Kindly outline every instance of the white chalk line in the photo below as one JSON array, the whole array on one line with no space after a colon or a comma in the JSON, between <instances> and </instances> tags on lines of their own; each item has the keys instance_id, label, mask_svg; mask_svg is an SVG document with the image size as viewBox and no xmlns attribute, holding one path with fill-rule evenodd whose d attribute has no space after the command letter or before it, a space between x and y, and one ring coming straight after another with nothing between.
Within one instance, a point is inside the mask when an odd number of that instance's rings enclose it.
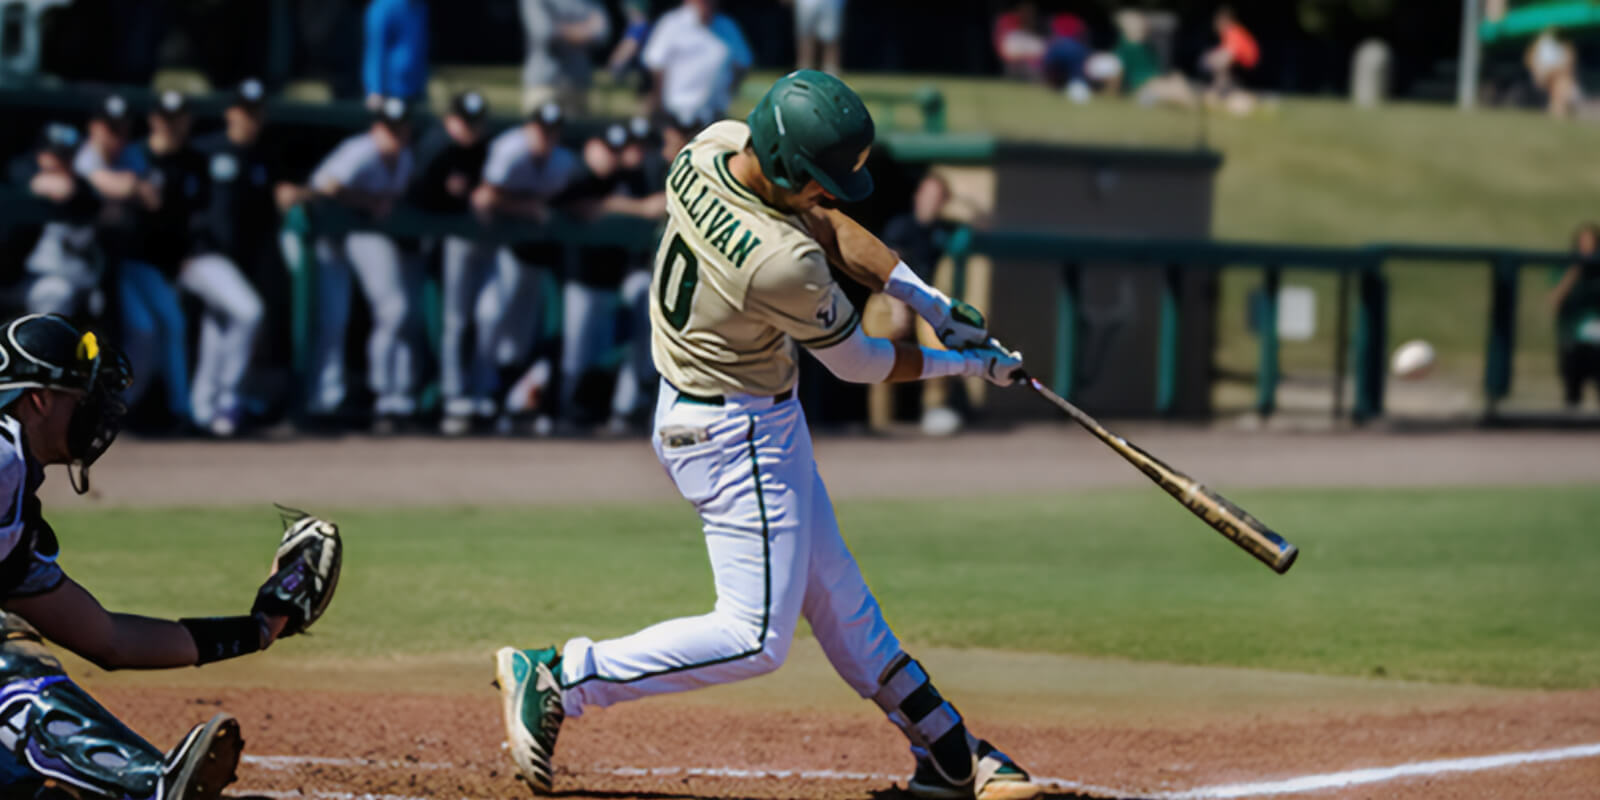
<instances>
[{"instance_id":1,"label":"white chalk line","mask_svg":"<svg viewBox=\"0 0 1600 800\"><path fill-rule=\"evenodd\" d=\"M1464 758L1436 760L1303 776L1273 781L1215 785L1177 791L1135 792L1060 778L1035 776L1034 781L1051 788L1119 797L1143 797L1152 800L1222 800L1301 793L1383 782L1408 777L1483 771L1515 766L1600 756L1600 742L1569 747ZM839 781L901 781L905 775L831 770L770 770L706 767L623 767L588 772L621 777L654 777L677 776L746 779L788 779ZM381 761L293 756L246 756L244 761L271 769L287 769L299 765L323 765L436 769L451 766L434 762ZM417 796L326 791L256 791L245 793L270 798L316 798L320 800L428 800Z\"/></svg>"},{"instance_id":2,"label":"white chalk line","mask_svg":"<svg viewBox=\"0 0 1600 800\"><path fill-rule=\"evenodd\" d=\"M241 762L274 770L285 770L308 766L367 767L404 769L435 770L455 768L454 764L443 762L426 762L403 760L386 760L286 755L243 755Z\"/></svg>"},{"instance_id":3,"label":"white chalk line","mask_svg":"<svg viewBox=\"0 0 1600 800\"><path fill-rule=\"evenodd\" d=\"M1299 793L1389 781L1398 778L1460 772L1474 772L1520 765L1600 756L1600 742L1570 747L1476 757L1416 762L1393 766L1305 776L1277 781L1213 786L1157 795L1165 800L1215 800Z\"/></svg>"}]
</instances>

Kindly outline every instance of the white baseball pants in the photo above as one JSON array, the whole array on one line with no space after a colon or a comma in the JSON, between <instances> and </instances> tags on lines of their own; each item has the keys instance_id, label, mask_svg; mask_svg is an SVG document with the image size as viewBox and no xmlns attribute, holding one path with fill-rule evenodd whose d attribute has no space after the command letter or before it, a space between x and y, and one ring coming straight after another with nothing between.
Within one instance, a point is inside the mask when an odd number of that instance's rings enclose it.
<instances>
[{"instance_id":1,"label":"white baseball pants","mask_svg":"<svg viewBox=\"0 0 1600 800\"><path fill-rule=\"evenodd\" d=\"M840 534L828 494L816 469L808 426L796 399L775 403L768 397L732 396L721 407L688 400L663 381L657 403L654 442L656 454L680 492L701 514L718 597L708 614L663 622L623 638L597 642L580 637L566 643L560 668L567 715L628 700L750 678L776 669L785 659L798 618L803 614L836 672L864 698L878 692L878 679L901 650Z\"/></svg>"},{"instance_id":2,"label":"white baseball pants","mask_svg":"<svg viewBox=\"0 0 1600 800\"><path fill-rule=\"evenodd\" d=\"M376 397L376 413L404 415L413 413L416 373L418 368L416 299L422 283L422 270L416 259L401 253L392 238L382 234L361 232L335 238L321 237L315 246L318 260L317 331L314 353L315 381L310 407L312 413L334 413L343 401L345 393L344 337L349 315L353 272L371 308L372 328L368 342L369 385Z\"/></svg>"},{"instance_id":3,"label":"white baseball pants","mask_svg":"<svg viewBox=\"0 0 1600 800\"><path fill-rule=\"evenodd\" d=\"M239 389L248 369L264 311L258 294L231 260L213 252L188 259L180 271L178 283L181 288L197 296L205 306L191 391L191 403L195 422L205 425L220 417L232 418L236 423L239 413Z\"/></svg>"},{"instance_id":4,"label":"white baseball pants","mask_svg":"<svg viewBox=\"0 0 1600 800\"><path fill-rule=\"evenodd\" d=\"M495 246L464 238L448 237L443 242L443 307L441 331L440 382L446 413L453 416L471 416L492 407L493 400L486 386L469 389L469 375L494 373L492 337L501 312L495 286L497 255ZM469 340L466 336L470 325L475 336Z\"/></svg>"}]
</instances>

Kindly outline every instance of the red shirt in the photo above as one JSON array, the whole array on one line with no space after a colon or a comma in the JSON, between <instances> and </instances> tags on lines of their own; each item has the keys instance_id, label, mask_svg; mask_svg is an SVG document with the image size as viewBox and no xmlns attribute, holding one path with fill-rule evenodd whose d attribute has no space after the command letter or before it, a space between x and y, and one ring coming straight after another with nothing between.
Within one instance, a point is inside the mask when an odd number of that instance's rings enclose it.
<instances>
[{"instance_id":1,"label":"red shirt","mask_svg":"<svg viewBox=\"0 0 1600 800\"><path fill-rule=\"evenodd\" d=\"M1241 69L1251 69L1259 62L1260 54L1258 44L1252 35L1239 23L1234 22L1227 25L1221 36L1221 45L1230 55L1233 63Z\"/></svg>"}]
</instances>

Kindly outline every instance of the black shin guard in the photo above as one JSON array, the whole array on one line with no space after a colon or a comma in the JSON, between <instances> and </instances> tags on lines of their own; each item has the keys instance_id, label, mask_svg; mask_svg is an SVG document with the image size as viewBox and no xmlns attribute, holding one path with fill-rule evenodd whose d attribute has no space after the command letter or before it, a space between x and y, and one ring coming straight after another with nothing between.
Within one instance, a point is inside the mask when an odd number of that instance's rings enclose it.
<instances>
[{"instance_id":1,"label":"black shin guard","mask_svg":"<svg viewBox=\"0 0 1600 800\"><path fill-rule=\"evenodd\" d=\"M20 761L41 776L92 795L117 800L143 800L160 797L164 767L163 753L126 727L64 674L58 661L42 646L37 633L19 618L6 614L0 628L4 638L0 642L0 743Z\"/></svg>"},{"instance_id":2,"label":"black shin guard","mask_svg":"<svg viewBox=\"0 0 1600 800\"><path fill-rule=\"evenodd\" d=\"M974 740L970 736L958 711L940 695L919 663L903 652L879 678L879 690L873 699L911 742L913 753L920 759L926 758L945 780L954 785L963 785L973 780L975 773Z\"/></svg>"}]
</instances>

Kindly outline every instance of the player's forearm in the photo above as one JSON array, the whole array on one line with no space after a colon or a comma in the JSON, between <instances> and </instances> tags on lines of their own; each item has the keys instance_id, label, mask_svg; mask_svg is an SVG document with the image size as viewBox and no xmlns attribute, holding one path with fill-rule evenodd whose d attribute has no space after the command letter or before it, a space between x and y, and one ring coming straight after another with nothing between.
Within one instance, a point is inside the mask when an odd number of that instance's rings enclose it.
<instances>
[{"instance_id":1,"label":"player's forearm","mask_svg":"<svg viewBox=\"0 0 1600 800\"><path fill-rule=\"evenodd\" d=\"M606 213L621 214L652 219L665 216L667 210L666 193L657 193L641 198L636 198L623 195L610 195L601 204L601 210Z\"/></svg>"},{"instance_id":2,"label":"player's forearm","mask_svg":"<svg viewBox=\"0 0 1600 800\"><path fill-rule=\"evenodd\" d=\"M1579 277L1580 269L1576 264L1568 268L1557 285L1552 290L1550 296L1550 303L1552 307L1559 309L1576 284Z\"/></svg>"},{"instance_id":3,"label":"player's forearm","mask_svg":"<svg viewBox=\"0 0 1600 800\"><path fill-rule=\"evenodd\" d=\"M819 209L812 215L811 228L819 244L823 246L831 263L853 280L874 291L883 291L900 259L886 244L847 215L835 209Z\"/></svg>"},{"instance_id":4,"label":"player's forearm","mask_svg":"<svg viewBox=\"0 0 1600 800\"><path fill-rule=\"evenodd\" d=\"M196 665L199 659L195 641L182 623L129 614L113 613L112 617L114 629L113 663L101 665L109 669L157 669Z\"/></svg>"},{"instance_id":5,"label":"player's forearm","mask_svg":"<svg viewBox=\"0 0 1600 800\"><path fill-rule=\"evenodd\" d=\"M55 589L43 594L7 601L6 609L27 620L47 639L107 670L163 668L194 665L198 658L193 639L181 623L107 611L85 588L67 578Z\"/></svg>"},{"instance_id":6,"label":"player's forearm","mask_svg":"<svg viewBox=\"0 0 1600 800\"><path fill-rule=\"evenodd\" d=\"M522 218L538 222L543 222L547 215L547 207L543 201L532 197L517 197L500 193L491 207L495 212L504 215Z\"/></svg>"}]
</instances>

